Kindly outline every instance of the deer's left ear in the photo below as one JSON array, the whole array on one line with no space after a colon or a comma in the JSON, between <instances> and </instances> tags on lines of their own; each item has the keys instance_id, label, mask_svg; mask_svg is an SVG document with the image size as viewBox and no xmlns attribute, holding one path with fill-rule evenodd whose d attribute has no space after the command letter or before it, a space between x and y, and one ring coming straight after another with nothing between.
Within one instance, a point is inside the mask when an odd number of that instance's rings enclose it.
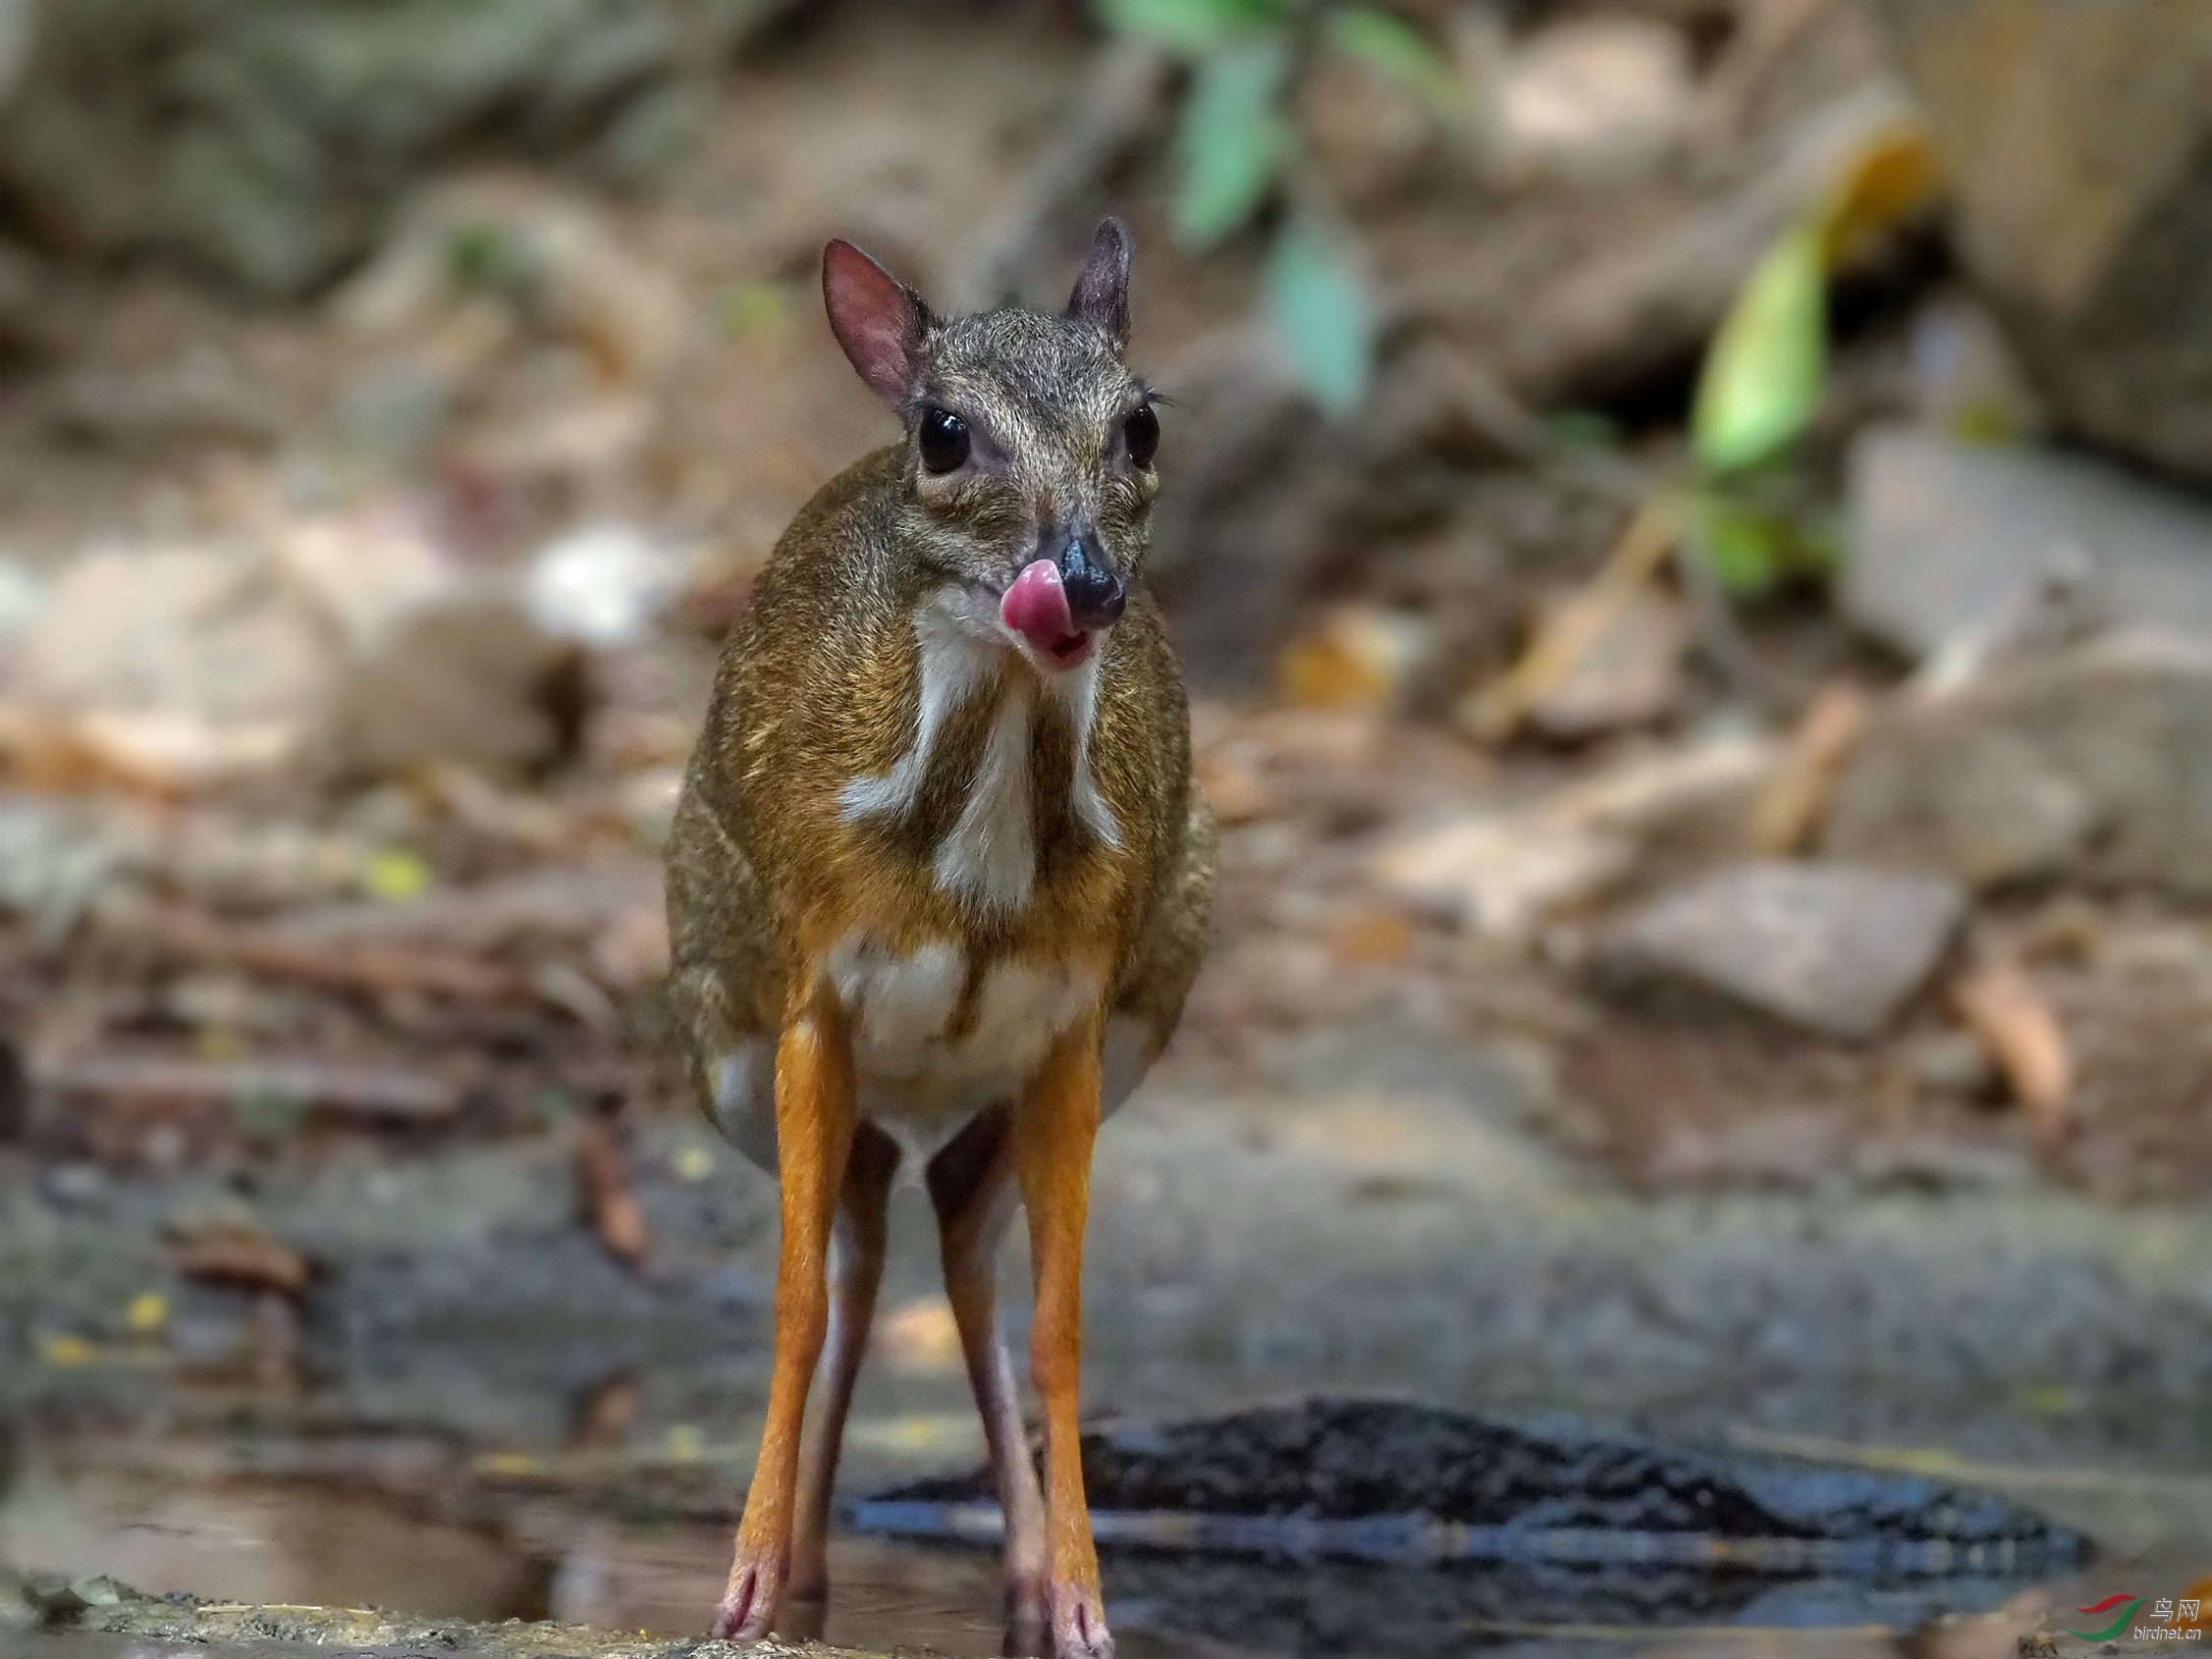
<instances>
[{"instance_id":1,"label":"deer's left ear","mask_svg":"<svg viewBox=\"0 0 2212 1659\"><path fill-rule=\"evenodd\" d=\"M1129 334L1128 278L1131 249L1128 234L1118 219L1108 217L1100 226L1079 273L1066 309L1069 316L1091 323L1108 333L1117 349L1126 346Z\"/></svg>"}]
</instances>

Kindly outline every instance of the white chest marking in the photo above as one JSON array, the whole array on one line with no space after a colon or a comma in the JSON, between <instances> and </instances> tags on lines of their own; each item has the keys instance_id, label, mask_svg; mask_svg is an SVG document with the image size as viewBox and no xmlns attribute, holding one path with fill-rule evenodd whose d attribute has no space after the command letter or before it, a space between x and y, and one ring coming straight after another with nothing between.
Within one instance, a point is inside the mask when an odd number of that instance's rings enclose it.
<instances>
[{"instance_id":1,"label":"white chest marking","mask_svg":"<svg viewBox=\"0 0 2212 1659\"><path fill-rule=\"evenodd\" d=\"M928 1157L980 1109L1013 1097L1041 1065L1052 1043L1096 1004L1104 989L1094 974L1074 966L1002 959L988 969L962 1030L952 1030L968 973L965 952L949 941L928 944L894 957L858 931L839 941L829 956L829 976L850 1023L861 1111L899 1138L917 1162Z\"/></svg>"},{"instance_id":2,"label":"white chest marking","mask_svg":"<svg viewBox=\"0 0 2212 1659\"><path fill-rule=\"evenodd\" d=\"M1090 746L1096 709L1100 669L1104 649L1103 644L1080 668L1056 681L1051 689L1066 710L1075 733L1072 792L1072 807L1077 817L1109 850L1120 846L1117 822L1100 792L1090 766Z\"/></svg>"},{"instance_id":3,"label":"white chest marking","mask_svg":"<svg viewBox=\"0 0 2212 1659\"><path fill-rule=\"evenodd\" d=\"M1029 898L1035 872L1030 755L1035 693L1031 684L1017 677L1004 688L978 761L974 781L960 817L937 850L934 867L938 886L989 910L1018 910Z\"/></svg>"},{"instance_id":4,"label":"white chest marking","mask_svg":"<svg viewBox=\"0 0 2212 1659\"><path fill-rule=\"evenodd\" d=\"M920 662L920 704L915 741L888 773L851 779L840 792L841 816L849 823L876 814L897 815L909 809L920 794L937 742L948 718L969 698L990 682L1001 670L1003 648L981 634L971 608L941 598L916 610L914 616Z\"/></svg>"},{"instance_id":5,"label":"white chest marking","mask_svg":"<svg viewBox=\"0 0 2212 1659\"><path fill-rule=\"evenodd\" d=\"M1034 724L1041 699L1057 706L1075 734L1071 809L1088 830L1108 847L1119 846L1118 826L1092 775L1089 756L1103 646L1078 669L1040 681L1026 669L988 602L966 588L946 588L915 611L921 691L915 740L888 772L852 779L839 795L845 821L907 812L920 795L948 720L967 701L995 686L998 697L962 813L935 854L934 873L938 886L988 911L1015 911L1028 901L1035 883L1034 795L1030 765Z\"/></svg>"}]
</instances>

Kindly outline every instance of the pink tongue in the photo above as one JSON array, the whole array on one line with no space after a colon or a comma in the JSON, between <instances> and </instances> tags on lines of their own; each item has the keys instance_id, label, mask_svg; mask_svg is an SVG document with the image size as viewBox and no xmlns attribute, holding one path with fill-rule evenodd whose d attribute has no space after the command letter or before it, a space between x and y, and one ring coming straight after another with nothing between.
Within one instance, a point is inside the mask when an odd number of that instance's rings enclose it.
<instances>
[{"instance_id":1,"label":"pink tongue","mask_svg":"<svg viewBox=\"0 0 2212 1659\"><path fill-rule=\"evenodd\" d=\"M1040 649L1050 651L1066 644L1076 633L1058 570L1053 561L1041 559L1028 564L1006 590L1001 601L1001 620Z\"/></svg>"}]
</instances>

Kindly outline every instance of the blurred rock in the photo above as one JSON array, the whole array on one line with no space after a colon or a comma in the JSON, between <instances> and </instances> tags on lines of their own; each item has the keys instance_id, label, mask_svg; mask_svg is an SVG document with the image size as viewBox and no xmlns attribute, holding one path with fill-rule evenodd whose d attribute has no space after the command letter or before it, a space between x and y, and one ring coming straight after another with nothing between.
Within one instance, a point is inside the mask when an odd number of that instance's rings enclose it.
<instances>
[{"instance_id":1,"label":"blurred rock","mask_svg":"<svg viewBox=\"0 0 2212 1659\"><path fill-rule=\"evenodd\" d=\"M1717 994L1816 1035L1858 1041L1876 1036L1930 976L1966 914L1967 893L1959 884L1944 878L1833 865L1770 861L1724 867L1668 891L1608 928L1594 941L1590 964L1598 983L1625 995L1683 989Z\"/></svg>"},{"instance_id":2,"label":"blurred rock","mask_svg":"<svg viewBox=\"0 0 2212 1659\"><path fill-rule=\"evenodd\" d=\"M54 785L103 776L154 790L196 790L301 767L312 773L387 773L444 760L505 772L549 760L574 736L576 644L537 625L518 582L459 564L397 518L311 520L283 528L267 546L98 550L68 567L0 664L0 747L31 774Z\"/></svg>"},{"instance_id":3,"label":"blurred rock","mask_svg":"<svg viewBox=\"0 0 2212 1659\"><path fill-rule=\"evenodd\" d=\"M458 762L499 774L552 758L566 742L557 684L575 657L575 646L539 628L517 584L457 564L401 517L319 520L293 527L281 554L289 578L313 599L326 625L334 625L344 650L334 659L335 680L325 688L323 762L334 771L387 774L438 762Z\"/></svg>"},{"instance_id":4,"label":"blurred rock","mask_svg":"<svg viewBox=\"0 0 2212 1659\"><path fill-rule=\"evenodd\" d=\"M1837 786L1822 846L1832 856L1945 872L1978 888L2040 879L2145 884L2190 898L2212 895L2212 642L2133 629L1999 669L1947 697L1897 699L1869 727Z\"/></svg>"},{"instance_id":5,"label":"blurred rock","mask_svg":"<svg viewBox=\"0 0 2212 1659\"><path fill-rule=\"evenodd\" d=\"M332 657L312 607L264 561L250 555L199 548L93 551L64 570L9 666L8 697L37 717L73 728L79 740L147 781L189 786L291 763L301 757L327 695Z\"/></svg>"},{"instance_id":6,"label":"blurred rock","mask_svg":"<svg viewBox=\"0 0 2212 1659\"><path fill-rule=\"evenodd\" d=\"M2212 10L2195 0L1881 0L1900 60L1917 94L1951 187L1962 255L2008 324L2029 373L2063 424L2118 451L2179 472L2212 480Z\"/></svg>"},{"instance_id":7,"label":"blurred rock","mask_svg":"<svg viewBox=\"0 0 2212 1659\"><path fill-rule=\"evenodd\" d=\"M1374 867L1383 885L1424 907L1446 914L1468 930L1508 938L1524 937L1551 915L1592 898L1624 877L1633 866L1637 844L1627 835L1582 826L1537 824L1518 814L1475 816L1404 837L1383 848Z\"/></svg>"},{"instance_id":8,"label":"blurred rock","mask_svg":"<svg viewBox=\"0 0 2212 1659\"><path fill-rule=\"evenodd\" d=\"M1753 791L1770 760L1769 746L1753 741L1715 741L1632 760L1534 803L1485 809L1392 836L1376 849L1369 870L1385 888L1418 907L1443 914L1469 930L1508 938L1524 937L1550 917L1598 896L1622 879L1658 843L1709 841L1720 826L1742 821Z\"/></svg>"},{"instance_id":9,"label":"blurred rock","mask_svg":"<svg viewBox=\"0 0 2212 1659\"><path fill-rule=\"evenodd\" d=\"M1495 124L1491 136L1499 166L1514 176L1598 181L1644 172L1660 163L1688 133L1694 116L1695 83L1687 41L1682 30L1659 22L1614 17L1569 23L1542 29L1511 57L1495 89Z\"/></svg>"},{"instance_id":10,"label":"blurred rock","mask_svg":"<svg viewBox=\"0 0 2212 1659\"><path fill-rule=\"evenodd\" d=\"M1527 722L1545 736L1568 741L1583 740L1657 722L1673 712L1681 698L1683 663L1689 642L1688 619L1681 605L1668 595L1647 587L1636 590L1608 615L1596 635L1566 671L1533 696L1527 711Z\"/></svg>"},{"instance_id":11,"label":"blurred rock","mask_svg":"<svg viewBox=\"0 0 2212 1659\"><path fill-rule=\"evenodd\" d=\"M404 612L374 637L363 641L347 671L335 709L337 745L331 756L341 769L384 776L438 762L455 762L508 774L553 758L568 745L560 682L575 659L573 646L540 632L514 595L492 585L457 584L453 589Z\"/></svg>"},{"instance_id":12,"label":"blurred rock","mask_svg":"<svg viewBox=\"0 0 2212 1659\"><path fill-rule=\"evenodd\" d=\"M597 148L603 170L629 178L679 153L685 106L667 95L707 76L791 0L302 0L279 8L239 0L181 6L170 0L102 0L43 7L29 61L0 116L0 181L34 242L68 254L111 259L147 252L180 258L261 297L297 295L333 276L368 245L401 188L445 158L491 135L535 158Z\"/></svg>"},{"instance_id":13,"label":"blurred rock","mask_svg":"<svg viewBox=\"0 0 2212 1659\"><path fill-rule=\"evenodd\" d=\"M1983 448L1915 429L1870 431L1856 444L1851 460L1849 548L1839 601L1853 623L1913 659L1927 658L1949 645L2037 624L2029 614L2050 594L2084 619L2144 621L2212 634L2212 508L2104 465L2044 450Z\"/></svg>"}]
</instances>

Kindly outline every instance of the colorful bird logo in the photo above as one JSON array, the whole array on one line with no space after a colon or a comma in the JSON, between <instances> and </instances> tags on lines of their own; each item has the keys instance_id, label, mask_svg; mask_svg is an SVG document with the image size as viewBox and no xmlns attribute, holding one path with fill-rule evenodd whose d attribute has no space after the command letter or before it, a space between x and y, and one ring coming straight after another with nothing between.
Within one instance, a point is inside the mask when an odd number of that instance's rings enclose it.
<instances>
[{"instance_id":1,"label":"colorful bird logo","mask_svg":"<svg viewBox=\"0 0 2212 1659\"><path fill-rule=\"evenodd\" d=\"M2118 1608L2118 1613L2106 1627L2093 1632L2082 1632L2069 1628L2067 1632L2087 1641L2100 1642L2114 1639L2126 1629L2145 1598L2122 1592L2077 1610L2077 1614L2093 1616Z\"/></svg>"}]
</instances>

